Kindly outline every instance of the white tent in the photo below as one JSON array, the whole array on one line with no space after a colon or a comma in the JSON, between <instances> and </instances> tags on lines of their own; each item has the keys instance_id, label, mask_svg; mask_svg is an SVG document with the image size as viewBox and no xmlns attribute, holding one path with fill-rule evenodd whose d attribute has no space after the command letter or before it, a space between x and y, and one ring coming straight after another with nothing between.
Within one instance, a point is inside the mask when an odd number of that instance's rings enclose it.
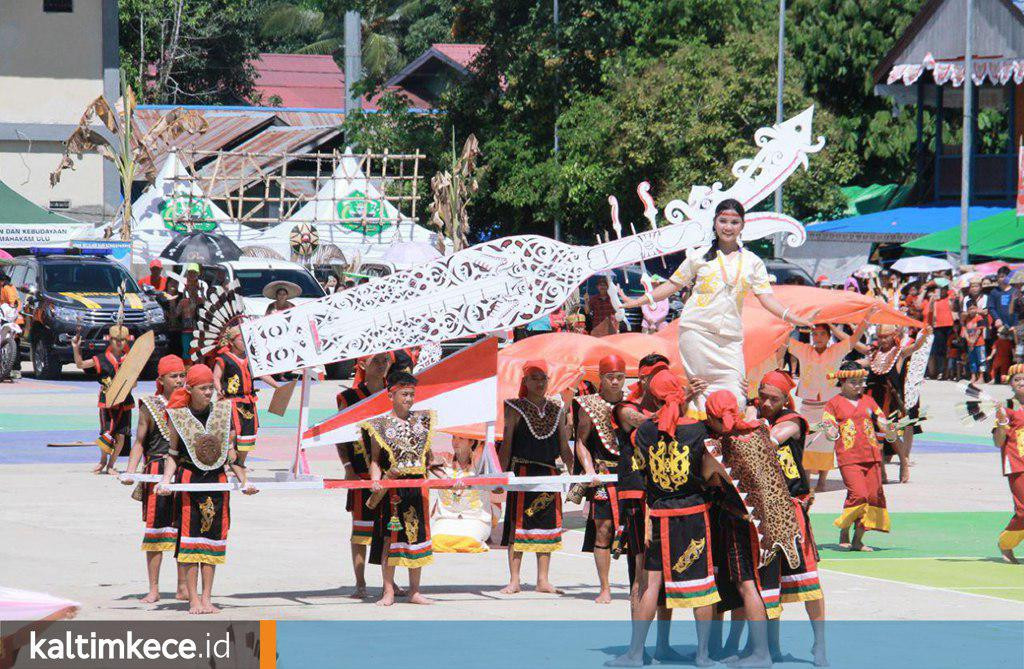
<instances>
[{"instance_id":1,"label":"white tent","mask_svg":"<svg viewBox=\"0 0 1024 669\"><path fill-rule=\"evenodd\" d=\"M132 205L134 222L132 249L136 262L148 262L159 255L179 230L174 229L176 217L179 226L184 225L180 222L187 217L202 221L208 227L199 229L215 230L228 236L241 246L249 244L262 233L230 219L227 214L205 196L198 184L182 180L189 172L173 150L161 168L153 185L147 188Z\"/></svg>"},{"instance_id":2,"label":"white tent","mask_svg":"<svg viewBox=\"0 0 1024 669\"><path fill-rule=\"evenodd\" d=\"M331 179L322 186L313 199L306 203L288 220L266 229L255 239L244 244L270 248L285 258L295 258L291 248L291 238L298 227L304 224L317 236L320 245L332 244L340 248L347 258L361 257L364 261L381 260L392 245L406 242L433 243L436 234L401 213L392 203L385 199L375 184L360 171L357 157L345 155L341 159Z\"/></svg>"}]
</instances>

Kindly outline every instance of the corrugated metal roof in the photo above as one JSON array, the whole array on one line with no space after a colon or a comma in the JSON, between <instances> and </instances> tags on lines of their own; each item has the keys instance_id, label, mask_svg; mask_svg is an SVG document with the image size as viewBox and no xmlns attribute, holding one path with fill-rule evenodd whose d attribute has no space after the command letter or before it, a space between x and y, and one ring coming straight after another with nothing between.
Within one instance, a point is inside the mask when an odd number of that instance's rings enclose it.
<instances>
[{"instance_id":1,"label":"corrugated metal roof","mask_svg":"<svg viewBox=\"0 0 1024 669\"><path fill-rule=\"evenodd\" d=\"M201 112L208 124L207 132L199 134L188 134L177 137L172 143L156 146L154 152L154 160L156 169L160 168L172 148L181 149L181 159L190 163L188 156L189 150L220 150L274 123L276 118L274 114L266 113L226 113L205 111ZM156 124L166 111L161 109L137 109L135 117L139 129L143 134Z\"/></svg>"},{"instance_id":2,"label":"corrugated metal roof","mask_svg":"<svg viewBox=\"0 0 1024 669\"><path fill-rule=\"evenodd\" d=\"M340 129L335 127L301 128L282 126L269 128L233 149L231 155L224 156L219 162L209 162L199 172L200 176L210 177L216 169L220 174L231 175L231 180L214 184L208 195L212 197L219 197L236 190L243 183L249 183L257 178L260 172L275 172L280 168L283 161L281 154L288 153L307 152L340 135Z\"/></svg>"}]
</instances>

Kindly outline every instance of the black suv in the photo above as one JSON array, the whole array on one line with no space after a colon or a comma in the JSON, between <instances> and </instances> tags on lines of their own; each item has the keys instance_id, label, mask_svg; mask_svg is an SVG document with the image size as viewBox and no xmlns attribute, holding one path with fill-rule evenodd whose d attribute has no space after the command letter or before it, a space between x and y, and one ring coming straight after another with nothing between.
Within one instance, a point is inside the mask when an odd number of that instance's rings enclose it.
<instances>
[{"instance_id":1,"label":"black suv","mask_svg":"<svg viewBox=\"0 0 1024 669\"><path fill-rule=\"evenodd\" d=\"M120 303L117 290L124 281L126 292L124 323L134 337L150 330L155 330L155 360L167 351L166 319L161 307L151 295L141 291L137 283L121 265L106 257L82 255L41 255L19 257L8 271L21 300L25 323L20 342L23 355L31 360L37 378L50 379L59 378L62 366L73 361L71 339L77 333L81 333L83 357L99 354L106 348L108 330L115 322Z\"/></svg>"}]
</instances>

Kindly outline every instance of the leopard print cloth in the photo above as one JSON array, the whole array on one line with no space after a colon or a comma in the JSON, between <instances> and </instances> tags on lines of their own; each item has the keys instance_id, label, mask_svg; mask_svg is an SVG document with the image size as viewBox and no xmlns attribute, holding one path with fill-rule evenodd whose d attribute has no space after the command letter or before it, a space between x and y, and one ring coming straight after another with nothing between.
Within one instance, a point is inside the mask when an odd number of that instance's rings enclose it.
<instances>
[{"instance_id":1,"label":"leopard print cloth","mask_svg":"<svg viewBox=\"0 0 1024 669\"><path fill-rule=\"evenodd\" d=\"M612 421L612 413L613 405L604 400L600 395L596 394L583 395L576 398L581 409L588 415L603 446L609 453L615 456L619 456L619 449Z\"/></svg>"},{"instance_id":2,"label":"leopard print cloth","mask_svg":"<svg viewBox=\"0 0 1024 669\"><path fill-rule=\"evenodd\" d=\"M768 428L763 425L753 430L708 440L708 450L727 470L757 531L759 543L760 566L767 565L780 550L790 567L796 570L800 563L799 543L801 535L784 476Z\"/></svg>"},{"instance_id":3,"label":"leopard print cloth","mask_svg":"<svg viewBox=\"0 0 1024 669\"><path fill-rule=\"evenodd\" d=\"M532 435L539 440L547 439L556 431L560 423L565 406L552 398L546 398L543 406L539 407L526 398L506 399L506 405L516 411L525 422Z\"/></svg>"}]
</instances>

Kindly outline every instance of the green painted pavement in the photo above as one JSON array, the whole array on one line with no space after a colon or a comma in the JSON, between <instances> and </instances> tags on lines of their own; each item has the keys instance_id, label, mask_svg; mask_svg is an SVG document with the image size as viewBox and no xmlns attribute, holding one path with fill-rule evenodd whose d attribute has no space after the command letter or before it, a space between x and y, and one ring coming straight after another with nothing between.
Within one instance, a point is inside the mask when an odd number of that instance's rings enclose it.
<instances>
[{"instance_id":1,"label":"green painted pavement","mask_svg":"<svg viewBox=\"0 0 1024 669\"><path fill-rule=\"evenodd\" d=\"M77 411L73 413L60 413L49 411L42 413L23 412L19 413L0 413L0 431L30 431L47 429L80 430L96 428L98 420L95 407L91 407L89 411ZM260 424L264 427L285 427L294 429L298 422L298 410L289 410L283 418L263 411L260 412ZM321 409L311 409L309 413L309 425L313 425L336 414L336 411Z\"/></svg>"},{"instance_id":2,"label":"green painted pavement","mask_svg":"<svg viewBox=\"0 0 1024 669\"><path fill-rule=\"evenodd\" d=\"M1009 507L1006 512L903 512L891 513L891 533L869 532L864 535L867 545L877 550L871 555L889 558L988 557L993 555L996 540L1012 513ZM866 557L864 553L853 553L837 548L839 530L832 524L838 513L811 513L812 527L822 560L842 560Z\"/></svg>"},{"instance_id":3,"label":"green painted pavement","mask_svg":"<svg viewBox=\"0 0 1024 669\"><path fill-rule=\"evenodd\" d=\"M923 441L933 441L987 445L992 445L992 439L990 435L983 435L959 433L935 432L924 432L914 438Z\"/></svg>"},{"instance_id":4,"label":"green painted pavement","mask_svg":"<svg viewBox=\"0 0 1024 669\"><path fill-rule=\"evenodd\" d=\"M853 552L837 549L838 530L832 523L836 514L811 514L812 527L819 549L822 569L863 576L1020 601L1024 601L1024 566L1003 563L995 543L1011 514L1007 512L891 513L892 529L890 533L869 532L866 536L867 545L877 550L871 553Z\"/></svg>"}]
</instances>

